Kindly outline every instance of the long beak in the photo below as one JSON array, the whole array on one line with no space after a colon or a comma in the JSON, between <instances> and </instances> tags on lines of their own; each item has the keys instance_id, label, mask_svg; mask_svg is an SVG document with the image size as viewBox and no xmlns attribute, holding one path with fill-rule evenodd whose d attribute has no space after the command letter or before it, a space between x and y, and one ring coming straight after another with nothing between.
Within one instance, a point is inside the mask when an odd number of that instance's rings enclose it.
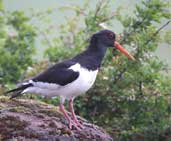
<instances>
[{"instance_id":1,"label":"long beak","mask_svg":"<svg viewBox=\"0 0 171 141\"><path fill-rule=\"evenodd\" d=\"M119 50L120 52L121 50L121 54L122 53L128 57L129 58L133 60L135 60L135 58L124 48L117 42L115 40L114 44L115 48Z\"/></svg>"}]
</instances>

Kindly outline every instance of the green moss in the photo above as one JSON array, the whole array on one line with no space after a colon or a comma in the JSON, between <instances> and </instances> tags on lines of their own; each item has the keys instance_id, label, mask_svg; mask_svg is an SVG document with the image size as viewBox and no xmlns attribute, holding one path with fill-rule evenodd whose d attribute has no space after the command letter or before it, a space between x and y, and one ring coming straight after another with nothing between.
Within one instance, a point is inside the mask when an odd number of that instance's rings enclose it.
<instances>
[{"instance_id":1,"label":"green moss","mask_svg":"<svg viewBox=\"0 0 171 141\"><path fill-rule=\"evenodd\" d=\"M0 101L1 103L5 103L9 101L9 98L6 96L0 96Z\"/></svg>"},{"instance_id":2,"label":"green moss","mask_svg":"<svg viewBox=\"0 0 171 141\"><path fill-rule=\"evenodd\" d=\"M26 107L18 106L20 107L15 107L9 110L10 112L23 113L28 113L28 109L24 108Z\"/></svg>"},{"instance_id":3,"label":"green moss","mask_svg":"<svg viewBox=\"0 0 171 141\"><path fill-rule=\"evenodd\" d=\"M39 112L47 115L51 117L54 117L52 116L57 117L62 117L62 115L56 110L58 109L54 110L56 109L43 109L39 110Z\"/></svg>"}]
</instances>

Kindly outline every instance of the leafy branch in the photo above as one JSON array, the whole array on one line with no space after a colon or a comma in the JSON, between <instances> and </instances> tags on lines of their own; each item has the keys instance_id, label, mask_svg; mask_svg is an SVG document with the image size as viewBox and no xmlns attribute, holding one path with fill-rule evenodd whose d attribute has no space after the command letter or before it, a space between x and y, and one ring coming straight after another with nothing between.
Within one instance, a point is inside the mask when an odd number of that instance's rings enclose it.
<instances>
[{"instance_id":1,"label":"leafy branch","mask_svg":"<svg viewBox=\"0 0 171 141\"><path fill-rule=\"evenodd\" d=\"M156 30L157 31L153 33L150 39L146 41L145 45L146 45L155 38L155 37L161 30L167 26L168 26L171 21L170 19L169 21L168 21L159 28Z\"/></svg>"},{"instance_id":2,"label":"leafy branch","mask_svg":"<svg viewBox=\"0 0 171 141\"><path fill-rule=\"evenodd\" d=\"M157 29L156 32L153 33L150 39L146 41L144 45L148 45L150 41L154 40L155 36L158 34L159 34L160 31L167 26L168 26L171 21L170 19L169 21L168 21ZM123 68L121 69L123 70L120 70L118 75L115 76L114 83L115 85L117 82L117 80L118 82L127 70L127 68L125 67ZM128 34L125 38L130 35Z\"/></svg>"}]
</instances>

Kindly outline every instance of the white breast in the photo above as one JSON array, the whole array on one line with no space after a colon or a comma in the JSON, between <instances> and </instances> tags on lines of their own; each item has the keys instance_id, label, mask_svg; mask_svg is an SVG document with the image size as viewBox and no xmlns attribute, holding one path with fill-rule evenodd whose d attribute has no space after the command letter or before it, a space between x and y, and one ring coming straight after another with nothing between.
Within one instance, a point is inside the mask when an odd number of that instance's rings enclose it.
<instances>
[{"instance_id":1,"label":"white breast","mask_svg":"<svg viewBox=\"0 0 171 141\"><path fill-rule=\"evenodd\" d=\"M95 81L98 71L99 70L91 71L89 70L81 67L80 64L76 64L72 66L68 69L73 69L71 70L79 72L79 76L74 82L67 85L66 86L68 91L69 88L72 92L72 94L69 94L68 92L68 97L69 95L74 96L76 96L84 93L91 88Z\"/></svg>"},{"instance_id":2,"label":"white breast","mask_svg":"<svg viewBox=\"0 0 171 141\"><path fill-rule=\"evenodd\" d=\"M79 72L79 77L74 81L64 86L61 86L56 84L52 84L40 82L30 82L35 86L33 87L27 88L27 89L22 92L24 93L29 92L34 93L41 94L41 95L50 97L59 96L63 99L68 99L68 100L84 93L91 88L95 81L98 71L99 70L91 71L80 66L81 65L77 63L69 68L70 69L76 72ZM63 75L65 75L64 73Z\"/></svg>"}]
</instances>

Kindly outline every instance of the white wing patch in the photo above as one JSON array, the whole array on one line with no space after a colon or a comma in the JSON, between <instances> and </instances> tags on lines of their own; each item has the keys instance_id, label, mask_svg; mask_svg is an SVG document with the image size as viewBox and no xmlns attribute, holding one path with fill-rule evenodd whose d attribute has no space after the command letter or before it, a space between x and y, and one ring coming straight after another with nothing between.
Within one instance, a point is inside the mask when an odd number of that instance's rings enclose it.
<instances>
[{"instance_id":1,"label":"white wing patch","mask_svg":"<svg viewBox=\"0 0 171 141\"><path fill-rule=\"evenodd\" d=\"M35 82L31 80L32 81L28 82L33 84L33 87L30 87L24 90L22 93L34 93L39 94L43 96L50 97L60 96L63 99L68 99L68 100L73 98L84 93L91 88L91 87L94 83L98 72L98 70L92 71L84 68L80 66L81 65L77 63L69 68L70 69L76 72L79 72L79 77L74 81L64 86L63 86L53 83ZM64 73L63 75L65 75Z\"/></svg>"}]
</instances>

